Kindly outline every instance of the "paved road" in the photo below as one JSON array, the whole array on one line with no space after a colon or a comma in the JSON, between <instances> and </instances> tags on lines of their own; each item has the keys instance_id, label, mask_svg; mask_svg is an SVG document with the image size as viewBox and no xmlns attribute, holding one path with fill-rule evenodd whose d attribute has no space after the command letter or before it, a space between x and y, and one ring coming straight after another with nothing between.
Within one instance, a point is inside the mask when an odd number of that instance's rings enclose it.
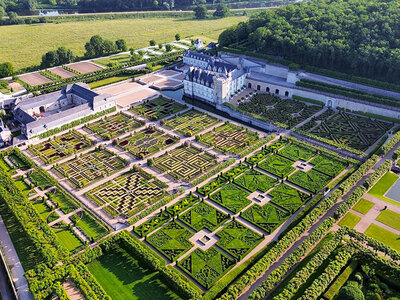
<instances>
[{"instance_id":1,"label":"paved road","mask_svg":"<svg viewBox=\"0 0 400 300\"><path fill-rule=\"evenodd\" d=\"M7 274L5 268L0 259L0 296L1 296L3 300L9 300L13 299L13 295L8 285L8 281Z\"/></svg>"}]
</instances>

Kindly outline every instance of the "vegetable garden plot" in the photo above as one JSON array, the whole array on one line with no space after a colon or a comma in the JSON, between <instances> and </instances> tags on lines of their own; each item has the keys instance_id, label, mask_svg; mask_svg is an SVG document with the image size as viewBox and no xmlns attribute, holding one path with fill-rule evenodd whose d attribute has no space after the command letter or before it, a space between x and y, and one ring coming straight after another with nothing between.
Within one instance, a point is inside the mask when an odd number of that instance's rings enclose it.
<instances>
[{"instance_id":1,"label":"vegetable garden plot","mask_svg":"<svg viewBox=\"0 0 400 300\"><path fill-rule=\"evenodd\" d=\"M262 206L255 204L242 213L241 212L241 217L270 234L285 221L289 218L291 214L287 211L276 206L270 203L268 203Z\"/></svg>"},{"instance_id":2,"label":"vegetable garden plot","mask_svg":"<svg viewBox=\"0 0 400 300\"><path fill-rule=\"evenodd\" d=\"M158 98L151 100L145 101L145 103L136 106L132 106L130 110L135 113L141 115L150 120L158 120L164 118L181 111L187 107L187 106L166 98L159 96Z\"/></svg>"},{"instance_id":3,"label":"vegetable garden plot","mask_svg":"<svg viewBox=\"0 0 400 300\"><path fill-rule=\"evenodd\" d=\"M262 192L266 192L271 188L279 182L275 179L265 174L253 169L251 169L239 177L234 180L234 183L238 185L251 192L254 192L258 190Z\"/></svg>"},{"instance_id":4,"label":"vegetable garden plot","mask_svg":"<svg viewBox=\"0 0 400 300\"><path fill-rule=\"evenodd\" d=\"M312 192L312 193L316 193L323 189L327 183L332 180L332 177L331 177L312 169L307 172L306 172L299 170L289 177L288 181L293 183L299 186Z\"/></svg>"},{"instance_id":5,"label":"vegetable garden plot","mask_svg":"<svg viewBox=\"0 0 400 300\"><path fill-rule=\"evenodd\" d=\"M294 188L282 183L272 190L269 194L272 197L271 202L279 206L292 213L296 212L303 204L310 200L312 196L302 192Z\"/></svg>"},{"instance_id":6,"label":"vegetable garden plot","mask_svg":"<svg viewBox=\"0 0 400 300\"><path fill-rule=\"evenodd\" d=\"M204 202L200 202L200 203L178 217L182 222L186 224L197 232L203 229L206 229L210 231L213 231L224 223L231 218L229 214L225 214L212 206Z\"/></svg>"},{"instance_id":7,"label":"vegetable garden plot","mask_svg":"<svg viewBox=\"0 0 400 300\"><path fill-rule=\"evenodd\" d=\"M163 131L154 127L148 127L122 139L118 139L116 146L126 151L133 156L138 159L142 159L146 157L178 142L180 140L177 137L167 134Z\"/></svg>"},{"instance_id":8,"label":"vegetable garden plot","mask_svg":"<svg viewBox=\"0 0 400 300\"><path fill-rule=\"evenodd\" d=\"M238 260L242 259L263 240L263 237L251 230L241 223L236 220L233 220L221 229L216 235L220 238L216 244L218 246L234 257Z\"/></svg>"},{"instance_id":9,"label":"vegetable garden plot","mask_svg":"<svg viewBox=\"0 0 400 300\"><path fill-rule=\"evenodd\" d=\"M55 171L66 178L75 186L81 188L115 172L126 167L126 161L110 151L103 149L104 150L99 149L85 154L81 156L61 164L53 167Z\"/></svg>"},{"instance_id":10,"label":"vegetable garden plot","mask_svg":"<svg viewBox=\"0 0 400 300\"><path fill-rule=\"evenodd\" d=\"M134 231L141 237L143 237L157 228L163 225L169 220L180 213L197 203L201 199L191 193L173 205L168 207L164 210L161 211L149 220L134 228Z\"/></svg>"},{"instance_id":11,"label":"vegetable garden plot","mask_svg":"<svg viewBox=\"0 0 400 300\"><path fill-rule=\"evenodd\" d=\"M249 192L234 184L235 183L231 183L224 186L220 189L214 193L209 196L210 199L231 211L236 213L238 212L251 203L251 201L246 197L250 195Z\"/></svg>"},{"instance_id":12,"label":"vegetable garden plot","mask_svg":"<svg viewBox=\"0 0 400 300\"><path fill-rule=\"evenodd\" d=\"M220 122L220 120L209 115L201 112L194 109L189 110L189 111L179 114L175 117L171 119L164 121L162 125L169 129L173 130L182 135L191 136L200 132Z\"/></svg>"},{"instance_id":13,"label":"vegetable garden plot","mask_svg":"<svg viewBox=\"0 0 400 300\"><path fill-rule=\"evenodd\" d=\"M280 152L279 150L279 155L283 156L291 160L296 161L300 160L307 161L312 158L315 154L316 153L312 151L299 145L292 143L284 147Z\"/></svg>"},{"instance_id":14,"label":"vegetable garden plot","mask_svg":"<svg viewBox=\"0 0 400 300\"><path fill-rule=\"evenodd\" d=\"M102 119L92 123L86 124L85 128L92 132L102 139L107 140L123 134L129 131L140 127L144 125L144 122L138 120L126 114L122 113L117 114L103 117Z\"/></svg>"},{"instance_id":15,"label":"vegetable garden plot","mask_svg":"<svg viewBox=\"0 0 400 300\"><path fill-rule=\"evenodd\" d=\"M200 249L196 249L186 257L177 263L178 267L188 274L204 287L208 289L213 285L228 271L234 266L236 262L212 246L209 250L203 251Z\"/></svg>"},{"instance_id":16,"label":"vegetable garden plot","mask_svg":"<svg viewBox=\"0 0 400 300\"><path fill-rule=\"evenodd\" d=\"M346 161L339 158L335 158L330 156L329 157L325 155L322 154L317 156L312 160L309 162L314 165L313 169L330 176L334 178L338 175L346 168L348 164Z\"/></svg>"},{"instance_id":17,"label":"vegetable garden plot","mask_svg":"<svg viewBox=\"0 0 400 300\"><path fill-rule=\"evenodd\" d=\"M281 178L283 178L287 176L294 171L296 169L292 166L293 162L293 161L278 155L272 155L265 160L258 164L258 167L263 170L275 175Z\"/></svg>"},{"instance_id":18,"label":"vegetable garden plot","mask_svg":"<svg viewBox=\"0 0 400 300\"><path fill-rule=\"evenodd\" d=\"M153 168L163 173L166 172L170 176L177 180L183 179L187 180L191 180L217 165L217 161L215 156L201 149L192 146L188 147L182 145L155 158L154 159L154 164Z\"/></svg>"},{"instance_id":19,"label":"vegetable garden plot","mask_svg":"<svg viewBox=\"0 0 400 300\"><path fill-rule=\"evenodd\" d=\"M141 205L146 205L154 203L163 198L166 194L165 189L159 181L153 178L148 174L141 170L139 171L130 171L114 179L87 192L86 195L97 204L101 206L106 205L105 207L110 214L114 213L115 215L120 214L130 216L135 213L135 209Z\"/></svg>"},{"instance_id":20,"label":"vegetable garden plot","mask_svg":"<svg viewBox=\"0 0 400 300\"><path fill-rule=\"evenodd\" d=\"M193 244L189 240L193 235L193 233L175 221L171 221L153 234L146 238L146 241L154 247L166 257L171 261L174 261L193 247Z\"/></svg>"},{"instance_id":21,"label":"vegetable garden plot","mask_svg":"<svg viewBox=\"0 0 400 300\"><path fill-rule=\"evenodd\" d=\"M30 152L40 158L44 163L48 164L62 159L72 155L73 154L84 150L88 148L92 145L92 141L85 136L74 130L72 130L69 132L55 137L39 144L30 146L28 148Z\"/></svg>"},{"instance_id":22,"label":"vegetable garden plot","mask_svg":"<svg viewBox=\"0 0 400 300\"><path fill-rule=\"evenodd\" d=\"M225 124L213 129L213 130L199 136L198 141L203 144L207 146L213 146L217 150L223 153L229 152L232 153L237 154L241 152L246 149L250 145L259 139L258 133L249 130L231 123L227 122Z\"/></svg>"},{"instance_id":23,"label":"vegetable garden plot","mask_svg":"<svg viewBox=\"0 0 400 300\"><path fill-rule=\"evenodd\" d=\"M357 150L365 151L367 149L386 133L392 126L392 124L382 121L369 119L369 118L342 112L339 112L323 122L309 131L310 134L331 140L338 144L342 144Z\"/></svg>"}]
</instances>

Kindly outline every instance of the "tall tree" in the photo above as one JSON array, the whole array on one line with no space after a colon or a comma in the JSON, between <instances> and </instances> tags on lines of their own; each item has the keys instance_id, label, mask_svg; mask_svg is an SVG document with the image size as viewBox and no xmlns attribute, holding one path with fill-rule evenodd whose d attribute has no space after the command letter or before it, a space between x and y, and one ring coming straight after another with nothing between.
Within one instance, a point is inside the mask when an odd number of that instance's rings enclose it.
<instances>
[{"instance_id":1,"label":"tall tree","mask_svg":"<svg viewBox=\"0 0 400 300\"><path fill-rule=\"evenodd\" d=\"M199 5L198 5L194 8L195 18L198 19L205 19L207 15L207 9L205 5L201 4Z\"/></svg>"},{"instance_id":2,"label":"tall tree","mask_svg":"<svg viewBox=\"0 0 400 300\"><path fill-rule=\"evenodd\" d=\"M0 78L6 77L10 76L14 74L14 69L13 65L9 62L5 62L0 64Z\"/></svg>"}]
</instances>

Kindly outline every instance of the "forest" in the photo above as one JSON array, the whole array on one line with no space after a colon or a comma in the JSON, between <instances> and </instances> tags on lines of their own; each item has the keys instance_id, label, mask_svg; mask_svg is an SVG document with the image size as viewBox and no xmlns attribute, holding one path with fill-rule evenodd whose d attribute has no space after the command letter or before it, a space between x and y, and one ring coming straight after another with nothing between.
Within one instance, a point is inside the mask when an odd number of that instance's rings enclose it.
<instances>
[{"instance_id":1,"label":"forest","mask_svg":"<svg viewBox=\"0 0 400 300\"><path fill-rule=\"evenodd\" d=\"M300 65L302 67L313 66L391 82L399 82L400 74L400 2L396 0L310 0L263 12L224 31L219 37L219 44L223 47L240 48L247 51L254 50L260 54L270 55L287 60Z\"/></svg>"}]
</instances>

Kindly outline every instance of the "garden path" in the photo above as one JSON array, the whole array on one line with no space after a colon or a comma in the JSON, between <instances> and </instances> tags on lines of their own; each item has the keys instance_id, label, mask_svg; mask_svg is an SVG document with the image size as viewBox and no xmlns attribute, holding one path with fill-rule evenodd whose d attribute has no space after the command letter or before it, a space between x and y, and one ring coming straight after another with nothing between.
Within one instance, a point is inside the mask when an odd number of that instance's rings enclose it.
<instances>
[{"instance_id":1,"label":"garden path","mask_svg":"<svg viewBox=\"0 0 400 300\"><path fill-rule=\"evenodd\" d=\"M0 215L0 243L4 251L4 254L8 263L10 267L13 279L18 295L21 300L33 300L33 297L29 290L28 283L24 276L25 272L13 244L3 220Z\"/></svg>"}]
</instances>

